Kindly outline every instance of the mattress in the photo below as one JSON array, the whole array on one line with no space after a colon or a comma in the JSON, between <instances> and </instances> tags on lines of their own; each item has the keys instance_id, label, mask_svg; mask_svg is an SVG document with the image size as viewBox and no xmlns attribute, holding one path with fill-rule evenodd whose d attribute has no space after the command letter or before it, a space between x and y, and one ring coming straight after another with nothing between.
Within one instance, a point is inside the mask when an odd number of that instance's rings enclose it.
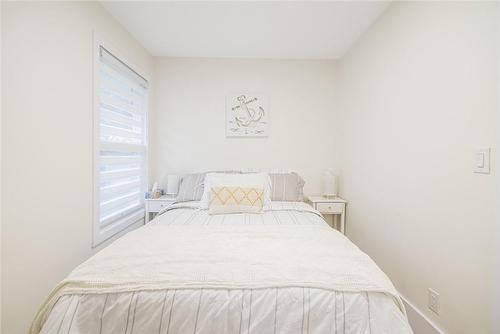
<instances>
[{"instance_id":1,"label":"mattress","mask_svg":"<svg viewBox=\"0 0 500 334\"><path fill-rule=\"evenodd\" d=\"M170 262L162 267L157 261L159 254L144 246L152 262L147 264L148 276L130 276L140 281L151 281L150 277L159 276L173 284L137 285L124 284L131 280L125 267L127 262L114 261L115 257L108 257L109 262L104 261L106 251L99 261L91 259L66 280L41 309L31 329L31 333L110 333L172 333L228 333L308 333L312 334L329 333L412 333L403 308L390 283L383 281L380 285L391 285L383 289L355 279L357 271L343 268L352 259L358 258L369 267L367 257L341 234L329 228L322 216L305 203L291 202L275 202L262 214L208 215L207 210L198 210L197 202L174 205L163 212L134 236L130 236L128 241L140 240L140 234L156 234L160 239L162 233L189 232L195 236L185 238L197 244L184 248L196 252L190 256L170 254ZM280 236L290 239L297 235L297 231L312 238L328 234L329 240L344 246L336 249L348 249L337 258L346 260L327 262L329 268L307 267L315 275L311 278L305 273L295 273L294 260L282 255L288 244ZM276 268L283 276L254 272L246 276L239 273L245 270L245 262L252 263L253 248L259 248L263 240L269 240L269 244L283 243L283 249L276 248L276 253L263 258ZM210 237L233 235L220 243L226 244L237 239L242 247L233 248L233 254L211 252L207 246L214 241L206 237L205 230L211 231ZM198 284L174 284L176 278L188 277L193 268L203 268L208 270L201 279L190 279ZM76 281L77 276L81 281L93 282L84 289L70 288L68 283ZM97 285L96 281L109 282L121 282L120 289L109 289L107 285ZM219 262L230 262L231 257L242 260L225 271ZM307 268L306 257L300 262L300 252L290 250L297 259L297 267ZM351 283L334 285L329 283L336 280L336 276L346 276ZM134 259L135 253L131 249L129 259L136 269L141 259ZM187 273L181 274L189 260L201 262L188 268ZM175 237L169 241L183 245L182 237ZM211 267L219 280L209 279ZM205 239L195 239L199 229ZM236 245L225 245L220 249L225 250ZM246 234L247 238L238 239L240 234ZM265 238L254 241L265 232ZM129 248L122 248L123 257ZM338 262L338 271L331 269ZM229 229L234 234L223 234ZM151 263L158 263L155 270ZM118 276L121 269L125 276ZM291 276L302 278L294 281ZM113 244L109 248L120 249ZM91 272L89 268L101 268ZM207 261L204 268L203 258Z\"/></svg>"}]
</instances>

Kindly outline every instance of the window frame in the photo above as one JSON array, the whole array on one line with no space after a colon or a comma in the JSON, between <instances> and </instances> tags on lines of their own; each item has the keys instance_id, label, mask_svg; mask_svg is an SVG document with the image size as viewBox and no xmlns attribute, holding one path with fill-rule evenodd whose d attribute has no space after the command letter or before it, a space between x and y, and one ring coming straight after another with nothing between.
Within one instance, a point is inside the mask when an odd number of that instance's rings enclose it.
<instances>
[{"instance_id":1,"label":"window frame","mask_svg":"<svg viewBox=\"0 0 500 334\"><path fill-rule=\"evenodd\" d=\"M145 130L144 170L145 177L143 187L146 191L149 184L149 153L150 148L149 127L149 102L151 85L150 76L110 43L102 38L99 34L93 31L93 75L92 79L93 89L93 109L92 116L93 120L92 143L92 182L93 186L92 199L92 248L99 246L104 242L125 231L134 225L140 226L145 223L145 213L135 220L117 222L109 225L104 228L100 227L100 180L99 176L100 172L100 76L99 71L101 62L100 59L100 48L102 47L132 70L145 79L148 83L145 113Z\"/></svg>"}]
</instances>

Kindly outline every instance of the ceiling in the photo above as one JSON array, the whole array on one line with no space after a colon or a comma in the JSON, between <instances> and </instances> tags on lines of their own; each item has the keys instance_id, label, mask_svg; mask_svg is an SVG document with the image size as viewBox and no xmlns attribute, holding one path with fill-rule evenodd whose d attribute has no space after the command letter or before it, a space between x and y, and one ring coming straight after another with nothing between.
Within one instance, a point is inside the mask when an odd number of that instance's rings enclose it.
<instances>
[{"instance_id":1,"label":"ceiling","mask_svg":"<svg viewBox=\"0 0 500 334\"><path fill-rule=\"evenodd\" d=\"M302 1L190 1L101 1L104 7L154 56L191 57L275 58L282 59L336 59L342 56L353 44L386 9L390 1L334 1L328 2Z\"/></svg>"}]
</instances>

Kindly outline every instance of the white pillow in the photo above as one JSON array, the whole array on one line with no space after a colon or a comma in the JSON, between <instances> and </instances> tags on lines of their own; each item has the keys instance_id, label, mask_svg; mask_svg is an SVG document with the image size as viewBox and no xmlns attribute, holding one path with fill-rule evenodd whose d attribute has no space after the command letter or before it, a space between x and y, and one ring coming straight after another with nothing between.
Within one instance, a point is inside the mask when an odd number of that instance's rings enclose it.
<instances>
[{"instance_id":1,"label":"white pillow","mask_svg":"<svg viewBox=\"0 0 500 334\"><path fill-rule=\"evenodd\" d=\"M264 189L264 209L271 205L271 181L269 175L265 173L231 174L219 173L209 173L205 176L204 185L204 191L200 203L200 209L208 209L211 196L212 187L219 187L223 186L230 187L236 187L234 186L259 188Z\"/></svg>"}]
</instances>

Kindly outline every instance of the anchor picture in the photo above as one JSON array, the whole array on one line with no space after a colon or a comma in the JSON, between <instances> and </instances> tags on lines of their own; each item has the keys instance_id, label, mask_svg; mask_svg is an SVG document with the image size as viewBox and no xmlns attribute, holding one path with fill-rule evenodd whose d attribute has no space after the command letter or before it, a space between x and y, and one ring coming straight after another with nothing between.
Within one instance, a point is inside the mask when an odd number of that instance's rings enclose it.
<instances>
[{"instance_id":1,"label":"anchor picture","mask_svg":"<svg viewBox=\"0 0 500 334\"><path fill-rule=\"evenodd\" d=\"M229 95L226 98L226 137L264 137L268 135L267 131L268 121L267 98L261 94L238 93Z\"/></svg>"}]
</instances>

